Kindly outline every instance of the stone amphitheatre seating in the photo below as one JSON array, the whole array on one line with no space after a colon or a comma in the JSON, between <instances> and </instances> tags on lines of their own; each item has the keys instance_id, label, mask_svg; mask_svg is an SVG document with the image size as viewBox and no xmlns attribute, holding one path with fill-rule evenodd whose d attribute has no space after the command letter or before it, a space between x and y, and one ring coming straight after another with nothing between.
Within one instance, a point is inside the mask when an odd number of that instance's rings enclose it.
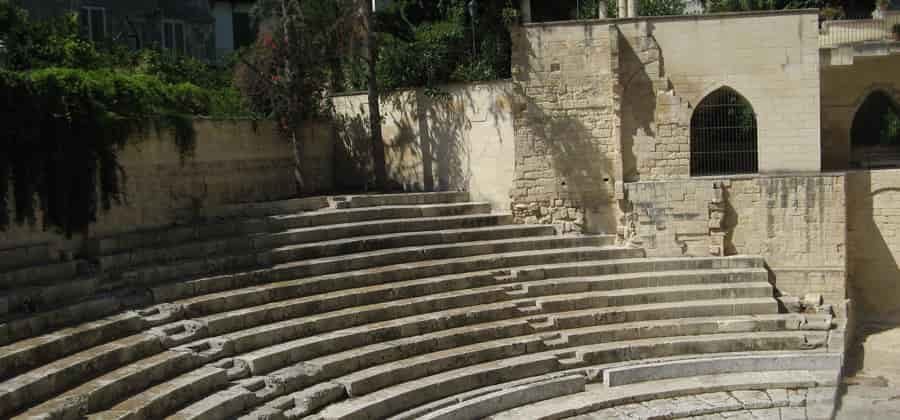
<instances>
[{"instance_id":1,"label":"stone amphitheatre seating","mask_svg":"<svg viewBox=\"0 0 900 420\"><path fill-rule=\"evenodd\" d=\"M165 229L94 240L83 260L59 261L45 245L1 251L0 418L80 419L284 419L402 419L659 418L769 415L781 419L829 418L843 355L843 325L826 311L789 313L776 297L763 261L757 257L645 258L642 250L618 245L611 236L557 236L551 226L512 224L511 215L492 213L488 203L472 203L464 192L301 199L213 209L191 216L192 222Z\"/></svg>"}]
</instances>

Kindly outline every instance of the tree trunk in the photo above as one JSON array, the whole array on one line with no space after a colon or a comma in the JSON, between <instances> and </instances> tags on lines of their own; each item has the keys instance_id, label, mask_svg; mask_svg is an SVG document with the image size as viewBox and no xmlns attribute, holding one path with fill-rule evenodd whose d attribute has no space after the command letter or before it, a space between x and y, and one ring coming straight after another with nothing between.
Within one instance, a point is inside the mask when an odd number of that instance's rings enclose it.
<instances>
[{"instance_id":1,"label":"tree trunk","mask_svg":"<svg viewBox=\"0 0 900 420\"><path fill-rule=\"evenodd\" d=\"M294 177L296 189L298 195L303 195L307 193L302 171L302 139L298 139L297 129L293 129L291 132L291 139L294 161Z\"/></svg>"},{"instance_id":2,"label":"tree trunk","mask_svg":"<svg viewBox=\"0 0 900 420\"><path fill-rule=\"evenodd\" d=\"M378 50L377 52L376 35L374 26L375 20L371 0L362 0L365 5L366 23L366 31L368 55L368 99L372 154L375 176L375 189L382 192L387 192L387 179L385 153L381 127L381 122L379 104L379 94L376 69Z\"/></svg>"}]
</instances>

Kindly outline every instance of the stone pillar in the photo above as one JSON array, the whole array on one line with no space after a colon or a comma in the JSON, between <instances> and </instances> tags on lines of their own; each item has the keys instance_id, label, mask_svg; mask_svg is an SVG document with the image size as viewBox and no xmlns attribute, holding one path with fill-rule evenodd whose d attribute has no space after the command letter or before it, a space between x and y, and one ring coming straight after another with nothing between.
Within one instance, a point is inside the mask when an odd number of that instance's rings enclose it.
<instances>
[{"instance_id":1,"label":"stone pillar","mask_svg":"<svg viewBox=\"0 0 900 420\"><path fill-rule=\"evenodd\" d=\"M607 13L607 11L608 5L606 0L600 0L598 6L598 18L603 19L608 18Z\"/></svg>"},{"instance_id":2,"label":"stone pillar","mask_svg":"<svg viewBox=\"0 0 900 420\"><path fill-rule=\"evenodd\" d=\"M627 17L636 17L638 16L637 9L637 0L629 0L627 4L628 13Z\"/></svg>"},{"instance_id":3,"label":"stone pillar","mask_svg":"<svg viewBox=\"0 0 900 420\"><path fill-rule=\"evenodd\" d=\"M619 0L617 4L618 6L618 16L619 18L623 18L628 17L628 0Z\"/></svg>"},{"instance_id":4,"label":"stone pillar","mask_svg":"<svg viewBox=\"0 0 900 420\"><path fill-rule=\"evenodd\" d=\"M521 23L527 23L531 22L532 17L531 13L530 0L520 0L521 18Z\"/></svg>"}]
</instances>

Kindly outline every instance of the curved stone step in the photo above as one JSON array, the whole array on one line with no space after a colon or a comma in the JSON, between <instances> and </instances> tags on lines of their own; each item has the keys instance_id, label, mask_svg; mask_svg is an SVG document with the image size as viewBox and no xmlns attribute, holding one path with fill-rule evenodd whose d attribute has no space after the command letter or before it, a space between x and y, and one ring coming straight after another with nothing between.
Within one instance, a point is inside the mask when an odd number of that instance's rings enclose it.
<instances>
[{"instance_id":1,"label":"curved stone step","mask_svg":"<svg viewBox=\"0 0 900 420\"><path fill-rule=\"evenodd\" d=\"M259 367L262 360L282 360L278 363L283 365L293 360L297 354L303 354L303 352L299 353L289 346L283 346L266 349L259 355L264 357L263 359L253 358L259 356L255 356L248 358L240 358L255 371L262 371L273 370L269 368L264 369ZM418 309L412 309L413 312L398 309L399 307L395 304L388 308L385 308L381 305L376 305L375 309L385 313L385 316L391 315L396 317L410 314L423 308L427 310L442 309L447 309L447 307L428 307L430 299L419 299L410 302ZM309 333L311 327L318 326L324 330L328 328L339 328L346 327L346 324L334 324L334 321L325 321L330 317L334 319L332 314L324 317L317 317L307 320L302 324L297 324L292 327L293 331L301 331L305 333ZM227 340L231 341L230 345L238 351L246 351L249 347L250 349L273 344L272 342L258 343L258 337L252 337L257 343L251 345L245 344L247 335L242 338L240 333L230 337L226 337ZM484 303L484 301L473 298L470 294L456 295L452 294L444 296L436 296L439 302L442 298L446 302L451 302L455 305L466 304L475 304ZM282 324L281 328L273 328L267 327L262 330L272 337L277 337L281 339L290 338L298 333L289 333L287 329ZM485 292L495 296L491 299L503 298L502 289L496 288L488 288L483 291L474 290L469 292L479 293ZM341 314L345 319L353 320L357 319L362 308L352 308ZM277 355L282 353L295 354L285 362L282 356ZM504 310L510 313L514 310L512 307L507 306ZM322 305L314 305L313 308L321 309ZM716 289L705 288L707 291ZM378 320L377 316L371 319ZM730 289L730 287L725 287L725 289ZM196 338L195 335L190 338ZM352 304L355 300L350 301Z\"/></svg>"},{"instance_id":2,"label":"curved stone step","mask_svg":"<svg viewBox=\"0 0 900 420\"><path fill-rule=\"evenodd\" d=\"M107 410L87 415L86 418L90 420L124 419L133 420L145 420L160 419L195 400L197 395L206 395L227 385L227 377L224 369L213 367L204 367L172 380L165 382L139 393Z\"/></svg>"},{"instance_id":3,"label":"curved stone step","mask_svg":"<svg viewBox=\"0 0 900 420\"><path fill-rule=\"evenodd\" d=\"M501 411L544 400L572 394L583 391L586 384L586 378L582 375L571 375L562 377L510 387L500 391L471 399L418 417L421 420L458 420L479 419Z\"/></svg>"},{"instance_id":4,"label":"curved stone step","mask_svg":"<svg viewBox=\"0 0 900 420\"><path fill-rule=\"evenodd\" d=\"M724 331L715 329L723 324L716 320L702 319L680 319L611 325L600 327L588 334L581 334L581 340L549 344L545 334L538 334L483 341L477 344L465 345L444 350L428 346L431 342L421 337L415 337L397 342L370 346L305 361L306 365L315 367L320 376L344 385L350 396L364 395L397 383L468 365L522 354L533 353L576 346L582 347L598 343L607 343L614 348L628 348L631 341L638 347L654 344L647 340L671 338L675 341L682 339L692 342L690 336L711 336ZM750 327L747 332L777 331L777 322L760 322ZM342 373L347 370L343 363L356 369L364 368L335 379L331 372ZM390 354L379 354L380 347L391 345L395 351ZM726 329L727 338L734 339L734 333ZM573 335L586 331L574 331ZM562 330L562 335L570 332Z\"/></svg>"},{"instance_id":5,"label":"curved stone step","mask_svg":"<svg viewBox=\"0 0 900 420\"><path fill-rule=\"evenodd\" d=\"M150 268L127 272L122 279L129 285L135 287L148 287L174 279L201 276L207 273L227 271L229 267L237 269L246 267L265 266L248 272L207 277L153 288L154 292L185 286L212 282L223 283L253 276L255 282L264 283L392 265L414 263L429 260L458 258L477 255L581 246L607 246L608 236L563 237L547 237L502 239L385 249L276 264L272 253L250 254L194 261L176 265ZM163 296L183 296L176 292L168 293L162 292Z\"/></svg>"},{"instance_id":6,"label":"curved stone step","mask_svg":"<svg viewBox=\"0 0 900 420\"><path fill-rule=\"evenodd\" d=\"M455 394L478 388L529 376L534 376L565 368L572 365L552 352L543 352L472 365L443 372L380 389L371 393L330 405L318 413L324 419L381 418ZM808 333L786 332L766 332L743 334L724 334L639 340L590 346L574 349L575 353L582 356L587 365L611 362L596 356L617 346L617 351L608 352L618 356L617 361L659 357L690 353L716 353L736 351L784 349L791 346L795 349L802 349L803 337ZM532 360L544 360L547 356L551 357L545 371L523 374L517 365Z\"/></svg>"},{"instance_id":7,"label":"curved stone step","mask_svg":"<svg viewBox=\"0 0 900 420\"><path fill-rule=\"evenodd\" d=\"M6 416L52 397L88 379L151 355L161 352L164 348L158 336L146 334L138 334L101 345L60 359L0 383L0 416Z\"/></svg>"},{"instance_id":8,"label":"curved stone step","mask_svg":"<svg viewBox=\"0 0 900 420\"><path fill-rule=\"evenodd\" d=\"M295 347L305 348L307 340L291 343L285 341L319 332L344 328L376 321L418 314L424 310L428 312L468 306L473 313L480 309L475 305L505 301L510 299L502 293L504 289L496 286L486 287L406 299L365 306L360 306L264 326L227 335L239 352L266 347L253 355L241 357L255 375L268 371L273 362L288 363L297 361L307 353ZM757 283L744 284L705 285L694 289L698 293L681 295L679 300L665 297L672 293L671 288L646 288L607 292L615 298L602 300L599 296L589 296L587 302L581 304L583 308L590 304L592 308L627 305L650 302L676 301L693 299L704 300L736 296L743 293L750 294L742 297L763 297L768 289ZM512 302L520 309L520 316L533 315L521 310L525 304L530 305L530 300ZM558 299L585 299L580 295L565 295ZM543 309L550 313L558 307ZM777 308L773 299L770 308ZM625 314L629 311L619 310Z\"/></svg>"},{"instance_id":9,"label":"curved stone step","mask_svg":"<svg viewBox=\"0 0 900 420\"><path fill-rule=\"evenodd\" d=\"M209 277L156 287L151 290L157 302L184 300L189 310L198 315L260 304L344 288L357 287L427 277L506 268L525 265L539 257L547 263L571 262L589 259L631 258L642 257L642 251L637 249L596 246L607 241L602 237L549 237L474 243L451 247L435 247L429 252L418 248L368 253L283 264L266 269L221 276ZM349 271L327 272L344 268Z\"/></svg>"},{"instance_id":10,"label":"curved stone step","mask_svg":"<svg viewBox=\"0 0 900 420\"><path fill-rule=\"evenodd\" d=\"M77 302L73 304L46 311L5 320L0 326L0 345L5 345L44 334L62 328L76 325L83 322L95 320L116 314L124 309L124 304L118 297L104 295L93 299Z\"/></svg>"},{"instance_id":11,"label":"curved stone step","mask_svg":"<svg viewBox=\"0 0 900 420\"><path fill-rule=\"evenodd\" d=\"M282 232L249 234L210 239L202 239L182 242L165 246L132 248L127 251L95 257L100 269L106 271L120 271L153 263L176 263L191 259L219 257L231 254L250 253L293 244L332 241L343 239L355 239L359 240L363 237L393 233L402 233L459 229L468 229L502 225L511 222L511 214L475 214L471 215L418 218L394 219L315 226L310 228L290 229Z\"/></svg>"},{"instance_id":12,"label":"curved stone step","mask_svg":"<svg viewBox=\"0 0 900 420\"><path fill-rule=\"evenodd\" d=\"M54 262L45 264L28 266L0 271L0 291L9 291L24 287L32 287L36 285L69 280L77 276L79 272L79 261L73 259L72 261Z\"/></svg>"},{"instance_id":13,"label":"curved stone step","mask_svg":"<svg viewBox=\"0 0 900 420\"><path fill-rule=\"evenodd\" d=\"M54 333L16 342L7 346L0 347L0 381L55 360L92 347L136 333L145 328L144 320L135 313L130 312L60 330Z\"/></svg>"},{"instance_id":14,"label":"curved stone step","mask_svg":"<svg viewBox=\"0 0 900 420\"><path fill-rule=\"evenodd\" d=\"M97 256L121 253L133 248L161 247L177 245L185 242L255 233L276 232L296 228L387 219L446 216L491 213L490 203L450 203L448 204L414 205L404 205L351 209L325 209L314 211L289 214L279 214L256 218L219 221L167 228L138 231L131 233L93 239L86 244L88 255Z\"/></svg>"},{"instance_id":15,"label":"curved stone step","mask_svg":"<svg viewBox=\"0 0 900 420\"><path fill-rule=\"evenodd\" d=\"M48 243L36 243L34 244L0 249L0 271L5 271L54 262L58 259L58 255Z\"/></svg>"},{"instance_id":16,"label":"curved stone step","mask_svg":"<svg viewBox=\"0 0 900 420\"><path fill-rule=\"evenodd\" d=\"M545 420L568 418L614 407L654 400L704 394L752 390L781 389L797 389L814 388L820 386L834 386L834 382L812 372L804 371L776 371L772 372L727 374L706 376L694 376L676 379L663 380L611 388L606 387L601 384L586 386L586 391L566 396L548 399L501 412L487 418L493 420L517 420L522 419Z\"/></svg>"},{"instance_id":17,"label":"curved stone step","mask_svg":"<svg viewBox=\"0 0 900 420\"><path fill-rule=\"evenodd\" d=\"M603 371L603 383L609 387L613 387L666 379L676 379L681 377L753 372L794 370L799 371L824 370L836 373L841 371L843 358L841 354L829 353L820 354L791 354L774 357L770 355L728 356L639 364L608 369Z\"/></svg>"},{"instance_id":18,"label":"curved stone step","mask_svg":"<svg viewBox=\"0 0 900 420\"><path fill-rule=\"evenodd\" d=\"M465 202L469 200L469 192L429 192L427 193L410 193L388 194L369 194L334 196L328 198L333 202L337 208L354 208L395 205L454 203Z\"/></svg>"},{"instance_id":19,"label":"curved stone step","mask_svg":"<svg viewBox=\"0 0 900 420\"><path fill-rule=\"evenodd\" d=\"M467 229L459 231L420 232L370 237L361 237L298 245L293 245L247 253L216 256L207 258L182 260L163 266L153 265L127 270L120 275L124 287L147 287L174 280L254 268L271 269L274 273L291 265L294 277L326 274L368 267L417 261L422 259L447 258L482 253L486 247L497 246L534 236L552 234L552 227L511 225L491 227ZM347 265L334 265L338 260ZM467 245L472 252L463 252Z\"/></svg>"}]
</instances>

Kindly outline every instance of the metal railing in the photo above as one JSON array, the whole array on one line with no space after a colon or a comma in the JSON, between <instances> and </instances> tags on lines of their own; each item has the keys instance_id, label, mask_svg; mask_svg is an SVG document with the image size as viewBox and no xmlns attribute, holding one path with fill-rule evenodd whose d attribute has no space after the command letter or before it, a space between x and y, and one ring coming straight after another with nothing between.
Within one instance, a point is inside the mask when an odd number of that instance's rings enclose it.
<instances>
[{"instance_id":1,"label":"metal railing","mask_svg":"<svg viewBox=\"0 0 900 420\"><path fill-rule=\"evenodd\" d=\"M900 12L894 11L883 12L881 18L845 20L832 20L822 22L819 37L820 48L828 48L855 43L883 41L894 41L896 37L893 32L894 25L900 24Z\"/></svg>"},{"instance_id":2,"label":"metal railing","mask_svg":"<svg viewBox=\"0 0 900 420\"><path fill-rule=\"evenodd\" d=\"M751 106L740 94L729 88L721 88L711 93L698 104L691 119L691 135L690 172L691 176L725 175L757 172L757 131L756 118Z\"/></svg>"}]
</instances>

